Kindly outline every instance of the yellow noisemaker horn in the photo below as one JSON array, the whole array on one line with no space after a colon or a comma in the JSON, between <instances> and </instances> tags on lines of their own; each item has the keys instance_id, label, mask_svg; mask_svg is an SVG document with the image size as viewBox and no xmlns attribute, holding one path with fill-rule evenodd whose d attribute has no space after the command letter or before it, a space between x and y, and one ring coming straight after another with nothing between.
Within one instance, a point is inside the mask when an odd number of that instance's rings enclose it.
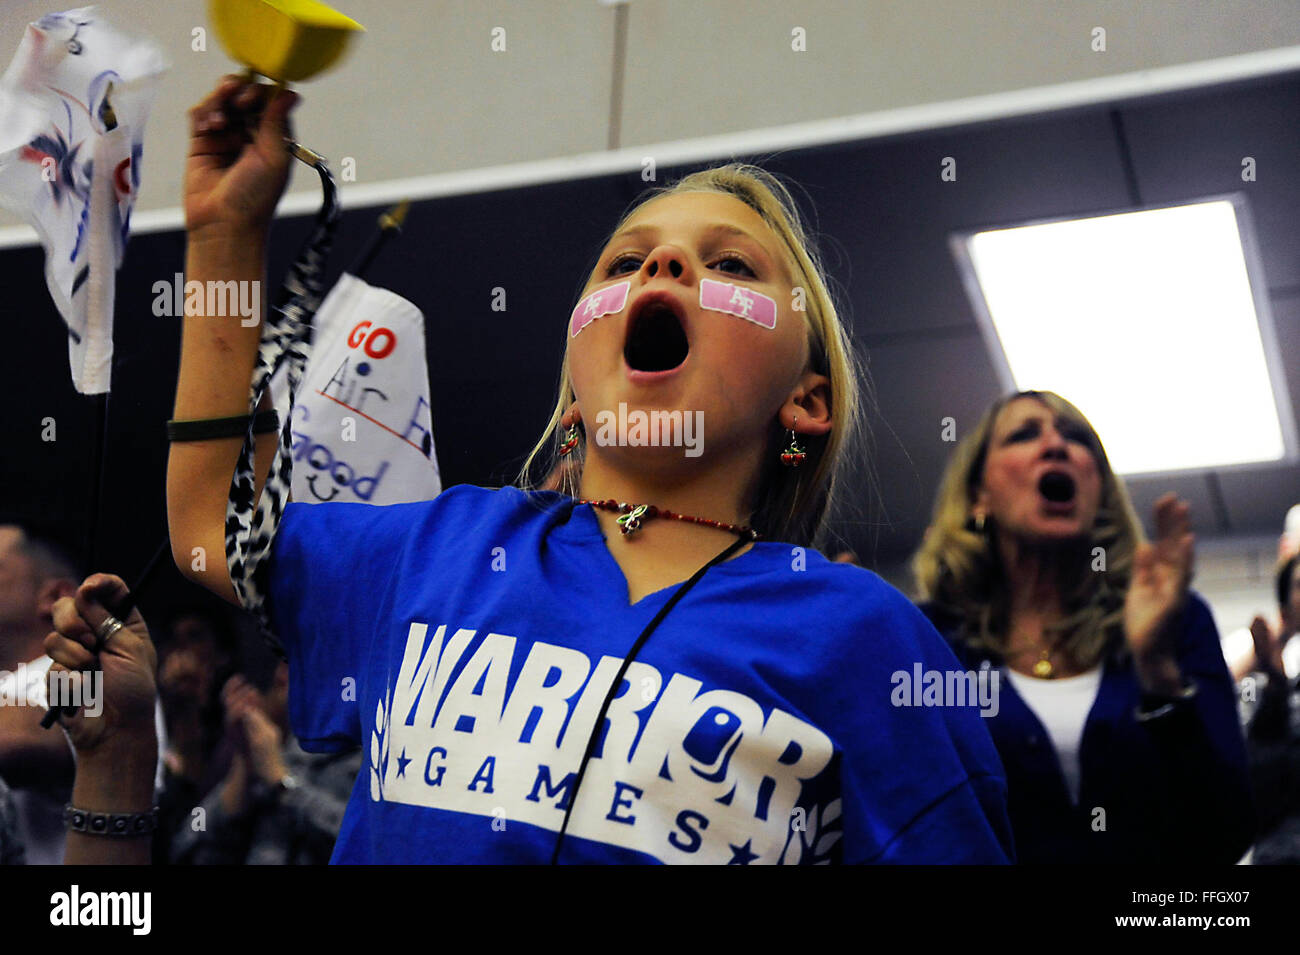
<instances>
[{"instance_id":1,"label":"yellow noisemaker horn","mask_svg":"<svg viewBox=\"0 0 1300 955\"><path fill-rule=\"evenodd\" d=\"M333 65L343 53L352 35L364 27L330 7L315 0L209 0L210 16L220 40L229 55L253 71L281 84L308 79Z\"/></svg>"}]
</instances>

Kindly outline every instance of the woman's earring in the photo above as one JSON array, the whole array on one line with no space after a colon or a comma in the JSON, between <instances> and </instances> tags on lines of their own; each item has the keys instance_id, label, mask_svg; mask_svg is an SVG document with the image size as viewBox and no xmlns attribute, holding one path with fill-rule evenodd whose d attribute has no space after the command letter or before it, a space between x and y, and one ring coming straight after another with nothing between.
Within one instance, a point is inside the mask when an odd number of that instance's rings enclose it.
<instances>
[{"instance_id":1,"label":"woman's earring","mask_svg":"<svg viewBox=\"0 0 1300 955\"><path fill-rule=\"evenodd\" d=\"M570 425L564 441L560 448L559 453L561 457L567 456L575 450L579 442L579 433L575 422Z\"/></svg>"},{"instance_id":2,"label":"woman's earring","mask_svg":"<svg viewBox=\"0 0 1300 955\"><path fill-rule=\"evenodd\" d=\"M986 517L982 512L974 515L974 526L977 533L984 533L985 527Z\"/></svg>"},{"instance_id":3,"label":"woman's earring","mask_svg":"<svg viewBox=\"0 0 1300 955\"><path fill-rule=\"evenodd\" d=\"M798 445L795 432L792 427L789 431L790 439L789 445L780 455L781 463L788 467L799 467L806 458L806 452L804 448ZM797 414L792 423L797 423Z\"/></svg>"}]
</instances>

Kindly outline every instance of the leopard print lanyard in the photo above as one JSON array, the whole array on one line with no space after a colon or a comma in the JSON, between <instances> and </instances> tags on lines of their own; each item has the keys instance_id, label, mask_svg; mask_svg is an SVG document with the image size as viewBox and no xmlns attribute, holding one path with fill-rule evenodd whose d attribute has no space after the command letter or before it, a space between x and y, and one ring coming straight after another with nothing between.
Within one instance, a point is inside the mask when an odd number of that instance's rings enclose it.
<instances>
[{"instance_id":1,"label":"leopard print lanyard","mask_svg":"<svg viewBox=\"0 0 1300 955\"><path fill-rule=\"evenodd\" d=\"M310 234L281 289L278 302L270 308L264 320L250 389L249 414L253 415L279 364L287 362L288 411L283 416L278 448L256 509L252 506L255 487L254 455L255 443L251 421L233 475L226 511L225 550L230 579L243 607L257 620L264 638L282 659L285 653L271 626L267 607L269 560L273 540L292 488L292 435L294 398L310 355L313 317L321 304L325 265L341 213L337 187L323 159L313 155L309 161L320 177L324 200Z\"/></svg>"}]
</instances>

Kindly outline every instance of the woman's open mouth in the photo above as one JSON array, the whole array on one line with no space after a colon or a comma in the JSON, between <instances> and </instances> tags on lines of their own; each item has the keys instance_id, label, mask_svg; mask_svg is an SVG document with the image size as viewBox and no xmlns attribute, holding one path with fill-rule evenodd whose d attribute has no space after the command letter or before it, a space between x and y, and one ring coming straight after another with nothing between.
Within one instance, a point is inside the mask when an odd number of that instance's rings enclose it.
<instances>
[{"instance_id":1,"label":"woman's open mouth","mask_svg":"<svg viewBox=\"0 0 1300 955\"><path fill-rule=\"evenodd\" d=\"M1067 513L1073 510L1076 491L1076 483L1070 475L1061 471L1048 471L1041 476L1038 483L1038 490L1045 503L1047 510L1053 513Z\"/></svg>"},{"instance_id":2,"label":"woman's open mouth","mask_svg":"<svg viewBox=\"0 0 1300 955\"><path fill-rule=\"evenodd\" d=\"M627 335L623 355L628 368L634 372L663 372L675 369L683 364L689 352L689 342L683 324L680 305L665 293L639 299L628 319Z\"/></svg>"}]
</instances>

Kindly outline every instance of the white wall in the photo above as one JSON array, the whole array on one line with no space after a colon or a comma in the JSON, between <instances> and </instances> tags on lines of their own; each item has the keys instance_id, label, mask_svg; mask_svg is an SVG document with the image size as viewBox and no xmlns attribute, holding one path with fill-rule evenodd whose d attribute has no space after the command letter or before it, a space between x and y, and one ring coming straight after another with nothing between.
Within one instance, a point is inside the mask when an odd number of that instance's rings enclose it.
<instances>
[{"instance_id":1,"label":"white wall","mask_svg":"<svg viewBox=\"0 0 1300 955\"><path fill-rule=\"evenodd\" d=\"M1196 559L1196 575L1192 586L1204 596L1211 607L1224 644L1225 653L1230 659L1238 654L1251 652L1252 644L1248 627L1255 614L1263 614L1274 628L1279 621L1274 578L1278 555L1278 538L1220 538L1200 542Z\"/></svg>"},{"instance_id":2,"label":"white wall","mask_svg":"<svg viewBox=\"0 0 1300 955\"><path fill-rule=\"evenodd\" d=\"M334 161L355 159L358 187L398 178L599 151L612 141L629 146L827 118L1124 73L1300 44L1300 7L1295 0L1069 0L876 0L854 3L837 0L632 0L627 6L626 76L620 123L610 128L616 8L591 0L336 0L336 5L368 28L341 67L304 87L297 130L301 139ZM233 66L210 35L207 52L192 51L192 30L208 25L204 0L103 0L98 8L123 27L153 36L174 64L150 121L140 211L178 206L186 135L185 110ZM25 24L77 0L4 0L0 10L0 63L7 62L19 44ZM490 50L491 29L506 28L507 51ZM1091 51L1091 30L1106 28L1107 51ZM806 30L806 51L791 50L792 30ZM293 189L313 193L312 176L299 174ZM0 211L0 227L19 221Z\"/></svg>"}]
</instances>

